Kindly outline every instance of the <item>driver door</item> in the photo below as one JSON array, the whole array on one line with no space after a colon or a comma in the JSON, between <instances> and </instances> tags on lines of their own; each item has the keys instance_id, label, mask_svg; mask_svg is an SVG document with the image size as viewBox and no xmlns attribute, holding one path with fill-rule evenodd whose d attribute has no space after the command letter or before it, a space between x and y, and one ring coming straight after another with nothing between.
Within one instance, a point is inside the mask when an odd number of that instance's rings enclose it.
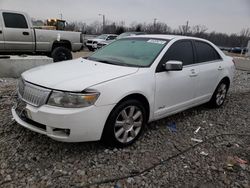
<instances>
[{"instance_id":1,"label":"driver door","mask_svg":"<svg viewBox=\"0 0 250 188\"><path fill-rule=\"evenodd\" d=\"M159 119L166 116L183 110L188 108L193 105L194 105L195 101L195 90L197 89L198 77L198 72L197 68L194 63L194 53L193 48L192 41L188 40L182 40L174 43L170 47L162 59L157 68L155 76L156 80L155 101L155 107L154 112L155 119ZM166 71L163 65L170 60L174 60L183 62L183 70L179 71Z\"/></svg>"}]
</instances>

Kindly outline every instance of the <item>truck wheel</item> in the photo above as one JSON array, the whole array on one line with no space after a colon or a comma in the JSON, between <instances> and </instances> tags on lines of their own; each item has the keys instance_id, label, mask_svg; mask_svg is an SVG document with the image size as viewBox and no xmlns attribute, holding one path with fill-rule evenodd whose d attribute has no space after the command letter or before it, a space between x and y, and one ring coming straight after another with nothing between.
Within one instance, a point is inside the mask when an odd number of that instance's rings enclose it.
<instances>
[{"instance_id":1,"label":"truck wheel","mask_svg":"<svg viewBox=\"0 0 250 188\"><path fill-rule=\"evenodd\" d=\"M94 50L92 47L88 46L89 51L93 52Z\"/></svg>"},{"instance_id":2,"label":"truck wheel","mask_svg":"<svg viewBox=\"0 0 250 188\"><path fill-rule=\"evenodd\" d=\"M72 55L70 50L67 48L60 46L62 47L58 47L54 48L51 54L51 58L52 57L54 62L64 61L66 60L70 60L72 59Z\"/></svg>"}]
</instances>

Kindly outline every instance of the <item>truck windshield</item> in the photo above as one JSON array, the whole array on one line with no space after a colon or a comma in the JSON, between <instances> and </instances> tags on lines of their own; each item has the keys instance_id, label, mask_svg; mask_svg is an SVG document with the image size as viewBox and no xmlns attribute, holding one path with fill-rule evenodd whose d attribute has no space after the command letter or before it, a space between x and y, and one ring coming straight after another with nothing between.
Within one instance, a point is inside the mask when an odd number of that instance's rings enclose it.
<instances>
[{"instance_id":1,"label":"truck windshield","mask_svg":"<svg viewBox=\"0 0 250 188\"><path fill-rule=\"evenodd\" d=\"M149 67L157 57L162 50L166 45L168 42L168 40L161 39L145 38L125 38L116 41L105 47L97 51L87 59L91 60L106 63L118 65L122 66L145 67Z\"/></svg>"}]
</instances>

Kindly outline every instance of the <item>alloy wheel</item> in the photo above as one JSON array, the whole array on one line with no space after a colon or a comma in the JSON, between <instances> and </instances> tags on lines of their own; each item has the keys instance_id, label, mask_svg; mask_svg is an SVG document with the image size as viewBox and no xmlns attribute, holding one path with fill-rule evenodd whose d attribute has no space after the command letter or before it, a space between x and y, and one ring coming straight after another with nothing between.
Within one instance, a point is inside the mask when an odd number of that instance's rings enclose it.
<instances>
[{"instance_id":1,"label":"alloy wheel","mask_svg":"<svg viewBox=\"0 0 250 188\"><path fill-rule=\"evenodd\" d=\"M141 109L136 106L129 106L125 108L118 114L115 124L114 129L115 137L118 141L124 144L128 143L135 139L140 132L141 128L142 130L143 120L143 115Z\"/></svg>"},{"instance_id":2,"label":"alloy wheel","mask_svg":"<svg viewBox=\"0 0 250 188\"><path fill-rule=\"evenodd\" d=\"M222 105L225 100L227 91L227 87L226 84L222 83L219 87L216 95L216 103L218 106Z\"/></svg>"}]
</instances>

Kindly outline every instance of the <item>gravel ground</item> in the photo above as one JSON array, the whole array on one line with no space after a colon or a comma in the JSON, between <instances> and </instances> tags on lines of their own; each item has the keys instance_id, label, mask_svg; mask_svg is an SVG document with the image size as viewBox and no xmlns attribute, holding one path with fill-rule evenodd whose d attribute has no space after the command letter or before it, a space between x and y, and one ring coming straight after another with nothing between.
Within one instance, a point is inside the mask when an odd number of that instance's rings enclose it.
<instances>
[{"instance_id":1,"label":"gravel ground","mask_svg":"<svg viewBox=\"0 0 250 188\"><path fill-rule=\"evenodd\" d=\"M105 148L100 142L71 144L56 142L44 136L32 132L11 121L10 109L13 102L10 97L15 87L16 79L0 79L0 187L117 187L223 187L250 187L250 72L237 71L234 83L231 88L225 105L219 109L210 109L203 105L150 124L142 137L133 145L125 149ZM173 132L168 129L167 125L172 122L176 123L177 130ZM191 138L201 139L201 143L190 140ZM193 134L197 127L201 127L197 134Z\"/></svg>"}]
</instances>

